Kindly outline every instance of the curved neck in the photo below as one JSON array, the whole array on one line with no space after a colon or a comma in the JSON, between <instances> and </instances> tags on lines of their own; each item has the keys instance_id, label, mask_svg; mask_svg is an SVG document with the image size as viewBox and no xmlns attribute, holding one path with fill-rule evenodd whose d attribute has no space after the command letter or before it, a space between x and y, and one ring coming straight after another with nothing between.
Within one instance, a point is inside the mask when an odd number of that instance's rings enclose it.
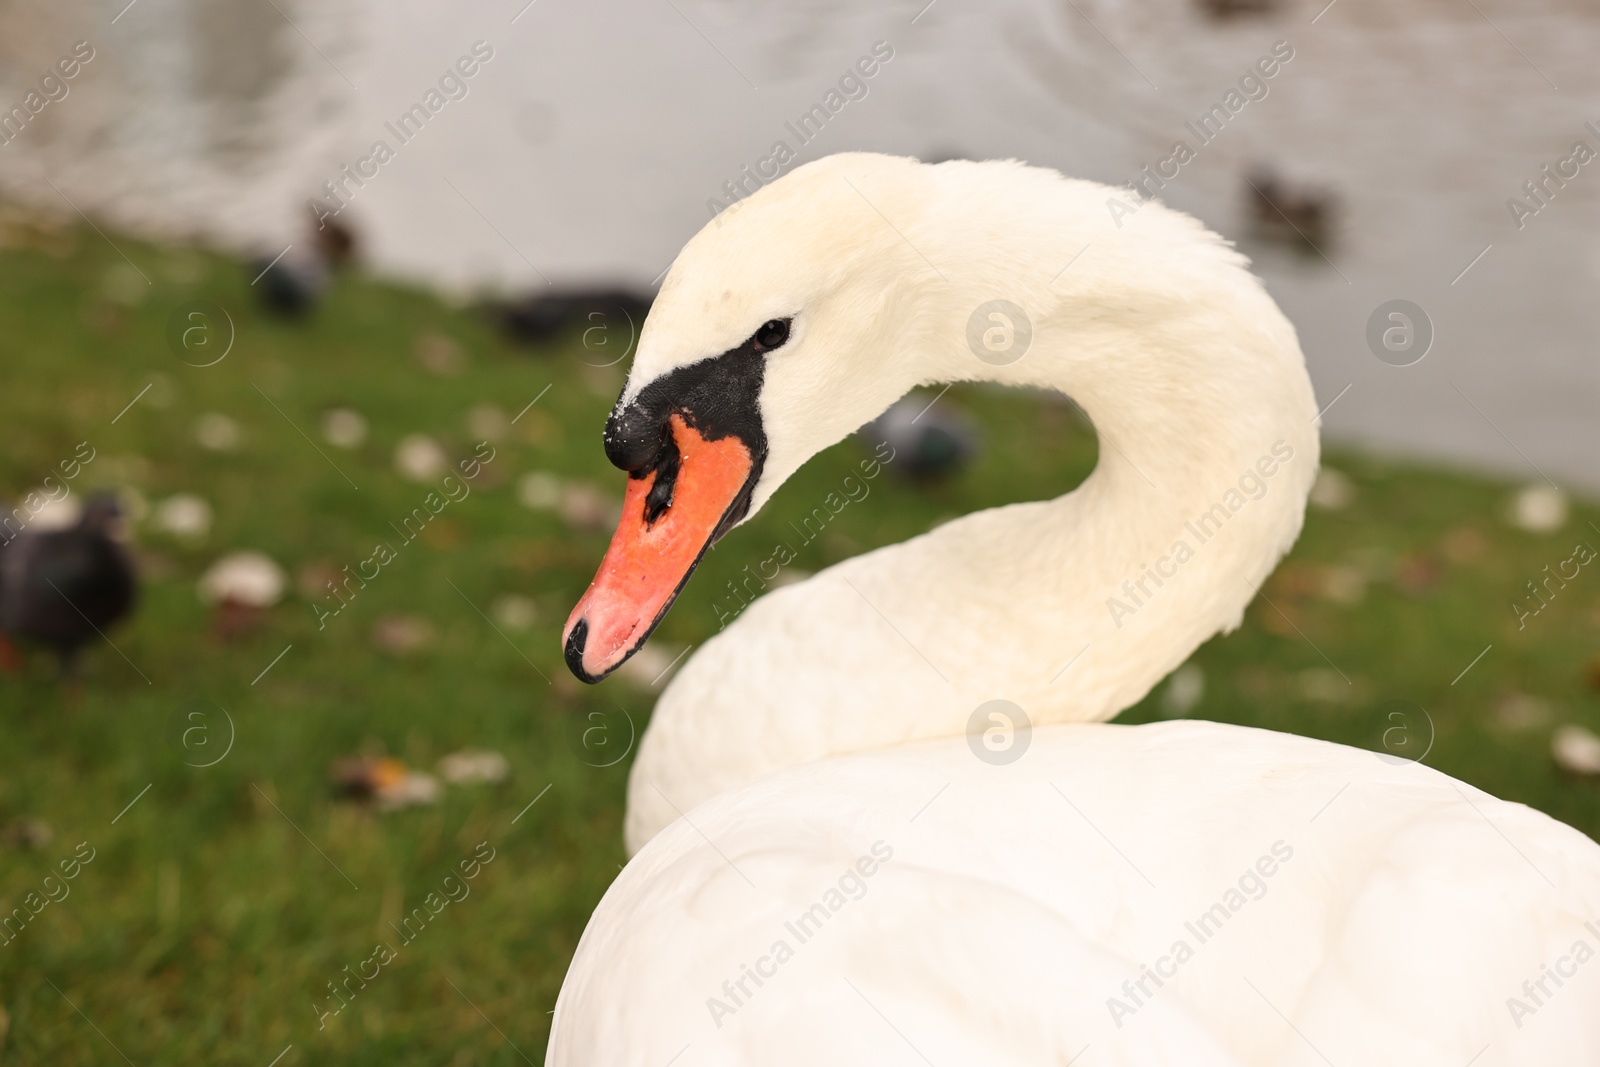
<instances>
[{"instance_id":1,"label":"curved neck","mask_svg":"<svg viewBox=\"0 0 1600 1067\"><path fill-rule=\"evenodd\" d=\"M926 359L936 378L976 378L1059 390L1081 405L1099 433L1100 462L1086 483L1060 499L976 514L842 568L860 574L860 589L893 619L892 607L931 618L915 628L930 659L946 656L948 685L968 702L1001 695L1020 704L1036 723L1108 718L1135 702L1211 635L1236 627L1256 590L1297 536L1319 459L1315 401L1294 330L1235 253L1186 218L1149 206L1144 229L1121 240L1089 237L1074 268L1049 289L1010 278L1033 322L1033 342L1023 360L993 369L955 345ZM992 274L974 284L950 279L966 296L946 304L958 310L979 305L997 287ZM965 635L930 619L958 619ZM1029 265L1019 247L1008 261Z\"/></svg>"},{"instance_id":2,"label":"curved neck","mask_svg":"<svg viewBox=\"0 0 1600 1067\"><path fill-rule=\"evenodd\" d=\"M944 277L931 280L926 263L909 257L902 272L918 327L893 369L901 385L980 380L1060 390L1082 406L1100 433L1100 457L1093 475L1066 496L973 513L907 542L862 555L756 601L733 625L698 651L662 697L634 773L629 839L640 844L658 815L642 781L673 782L680 807L781 766L915 739L965 734L976 707L999 697L1020 705L1033 724L1108 719L1136 701L1212 634L1235 627L1260 584L1298 534L1318 461L1315 401L1294 331L1237 254L1193 220L1148 203L1118 231L1108 221L1105 187L1053 179L1055 218L1039 218L1040 197L1018 197L1031 214L957 226L934 199L922 224L904 228L907 239ZM999 297L1027 309L1033 340L1022 360L999 368L976 358L965 339L972 310Z\"/></svg>"},{"instance_id":3,"label":"curved neck","mask_svg":"<svg viewBox=\"0 0 1600 1067\"><path fill-rule=\"evenodd\" d=\"M1294 330L1238 254L1192 219L1151 203L1117 225L1107 208L1105 187L1059 180L1050 199L1019 189L1006 208L985 204L982 218L952 225L962 207L932 198L924 224L907 235L933 263L950 264L939 287L925 289L917 320L927 324L922 346L906 361L913 378L935 381L979 379L1058 390L1080 404L1099 432L1100 460L1085 484L1058 500L974 514L917 539L841 566L898 626L892 607L929 621L908 624L928 644L922 655L938 664L962 702L1004 696L1022 705L1035 722L1109 718L1138 699L1212 634L1235 627L1261 582L1298 535L1319 459L1314 396ZM1033 337L1022 359L997 367L974 356L966 319L998 297L1021 307Z\"/></svg>"}]
</instances>

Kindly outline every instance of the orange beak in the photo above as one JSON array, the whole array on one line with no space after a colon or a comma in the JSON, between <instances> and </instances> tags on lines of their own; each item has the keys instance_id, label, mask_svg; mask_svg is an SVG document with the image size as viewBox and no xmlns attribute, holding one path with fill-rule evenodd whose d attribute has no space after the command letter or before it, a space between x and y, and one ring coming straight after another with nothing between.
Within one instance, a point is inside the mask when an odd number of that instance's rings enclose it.
<instances>
[{"instance_id":1,"label":"orange beak","mask_svg":"<svg viewBox=\"0 0 1600 1067\"><path fill-rule=\"evenodd\" d=\"M677 465L659 465L638 477L629 477L620 522L595 577L569 617L563 635L565 659L572 672L584 682L599 682L641 647L672 604L708 547L743 514L755 461L748 446L735 435L710 440L677 413L668 417L668 432L677 454Z\"/></svg>"}]
</instances>

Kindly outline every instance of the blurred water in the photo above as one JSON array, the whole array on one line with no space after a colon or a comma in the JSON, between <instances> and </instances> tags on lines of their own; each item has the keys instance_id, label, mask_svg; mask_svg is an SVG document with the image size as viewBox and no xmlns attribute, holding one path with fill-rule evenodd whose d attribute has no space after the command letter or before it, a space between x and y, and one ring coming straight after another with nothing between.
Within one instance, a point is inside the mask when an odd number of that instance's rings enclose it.
<instances>
[{"instance_id":1,"label":"blurred water","mask_svg":"<svg viewBox=\"0 0 1600 1067\"><path fill-rule=\"evenodd\" d=\"M550 278L654 279L708 215L707 200L781 139L799 145L787 128L881 40L894 54L797 158L857 148L927 156L1016 157L1106 182L1126 182L1168 150L1278 40L1296 55L1161 194L1242 243L1302 334L1334 437L1600 488L1595 292L1600 282L1600 162L1589 166L1519 231L1505 204L1546 163L1554 164L1600 115L1600 11L1577 0L1335 0L1282 0L1270 15L1213 19L1193 0L946 0L864 5L825 0L756 6L723 0L621 0L607 5L491 0L435 5L413 0L236 0L112 0L63 12L31 0L0 13L0 98L6 108L80 36L98 51L70 91L0 152L0 185L9 197L66 211L48 178L81 209L142 232L188 234L273 253L301 235L303 202L384 139L396 152L353 196L348 211L377 270L452 289L527 288ZM1243 174L1256 163L1337 191L1339 223L1318 257L1252 239ZM1412 299L1431 316L1437 337L1426 359L1403 369L1378 361L1364 339L1372 310L1391 298ZM493 54L408 144L388 129L480 40Z\"/></svg>"}]
</instances>

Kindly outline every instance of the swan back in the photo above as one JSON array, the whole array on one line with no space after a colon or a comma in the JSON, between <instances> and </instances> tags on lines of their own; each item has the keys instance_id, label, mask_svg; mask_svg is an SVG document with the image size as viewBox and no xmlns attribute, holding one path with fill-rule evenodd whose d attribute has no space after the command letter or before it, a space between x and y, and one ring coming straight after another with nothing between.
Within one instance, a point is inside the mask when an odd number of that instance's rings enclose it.
<instances>
[{"instance_id":1,"label":"swan back","mask_svg":"<svg viewBox=\"0 0 1600 1067\"><path fill-rule=\"evenodd\" d=\"M1025 759L1001 769L974 760L963 739L939 740L795 767L716 797L653 839L612 886L590 923L557 1006L550 1064L606 1063L751 1064L946 1062L1067 1063L1090 1047L1094 1064L1435 1064L1591 1062L1600 1051L1600 964L1583 964L1600 946L1600 849L1576 831L1522 806L1496 800L1425 767L1308 739L1202 721L1131 727L1089 724L1038 729ZM1565 987L1549 982L1532 1013L1509 1004L1559 963Z\"/></svg>"}]
</instances>

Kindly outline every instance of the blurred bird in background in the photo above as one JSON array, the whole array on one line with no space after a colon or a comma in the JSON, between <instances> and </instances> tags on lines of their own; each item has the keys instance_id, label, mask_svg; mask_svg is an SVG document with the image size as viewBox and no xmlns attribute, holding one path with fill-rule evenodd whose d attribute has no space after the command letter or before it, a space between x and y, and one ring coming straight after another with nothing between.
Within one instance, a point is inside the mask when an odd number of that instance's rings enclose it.
<instances>
[{"instance_id":1,"label":"blurred bird in background","mask_svg":"<svg viewBox=\"0 0 1600 1067\"><path fill-rule=\"evenodd\" d=\"M25 527L9 541L0 545L0 645L0 659L13 673L21 666L11 641L50 648L58 658L63 678L74 678L80 649L130 613L136 601L137 581L133 561L124 547L120 507L109 493L90 497L76 523L60 528Z\"/></svg>"},{"instance_id":2,"label":"blurred bird in background","mask_svg":"<svg viewBox=\"0 0 1600 1067\"><path fill-rule=\"evenodd\" d=\"M329 287L333 271L347 267L355 261L359 245L355 232L348 226L328 217L306 238L291 243L274 259L259 257L251 262L252 283L264 308L274 315L289 319L301 318L315 310Z\"/></svg>"},{"instance_id":3,"label":"blurred bird in background","mask_svg":"<svg viewBox=\"0 0 1600 1067\"><path fill-rule=\"evenodd\" d=\"M878 441L886 441L893 447L896 458L894 469L914 481L929 483L940 481L957 473L971 461L977 451L977 436L970 419L955 410L947 400L944 404L924 402L918 394L900 399L880 416L862 428L860 435L869 445Z\"/></svg>"},{"instance_id":4,"label":"blurred bird in background","mask_svg":"<svg viewBox=\"0 0 1600 1067\"><path fill-rule=\"evenodd\" d=\"M1335 194L1329 189L1320 185L1294 184L1269 167L1257 165L1245 178L1247 189L1245 193L1256 237L1312 252L1327 247L1333 238L1338 204Z\"/></svg>"},{"instance_id":5,"label":"blurred bird in background","mask_svg":"<svg viewBox=\"0 0 1600 1067\"><path fill-rule=\"evenodd\" d=\"M598 327L607 332L616 330L636 336L652 304L652 298L646 294L619 288L596 288L592 289L567 289L538 293L515 303L490 309L492 314L509 340L524 344L545 344L560 338L567 330L580 328L586 331ZM624 346L617 343L616 347L620 352Z\"/></svg>"}]
</instances>

